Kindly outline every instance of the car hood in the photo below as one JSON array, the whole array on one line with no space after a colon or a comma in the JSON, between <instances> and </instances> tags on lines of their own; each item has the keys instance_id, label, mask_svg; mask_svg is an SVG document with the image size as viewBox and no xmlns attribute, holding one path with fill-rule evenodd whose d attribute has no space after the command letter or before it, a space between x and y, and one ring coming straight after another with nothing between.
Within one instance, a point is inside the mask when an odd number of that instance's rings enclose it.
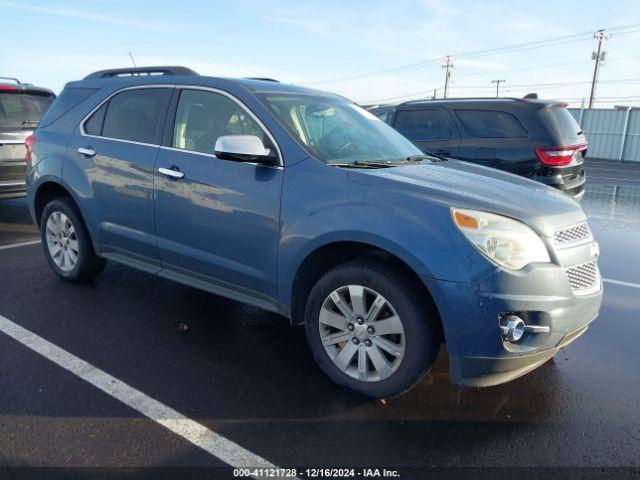
<instances>
[{"instance_id":1,"label":"car hood","mask_svg":"<svg viewBox=\"0 0 640 480\"><path fill-rule=\"evenodd\" d=\"M467 208L500 214L519 220L527 224L541 235L551 237L556 229L584 221L586 216L578 203L566 195L555 189L525 178L495 169L460 161L448 160L443 162L429 163L425 162L415 165L405 165L389 168L349 170L348 177L352 181L378 188L396 190L399 195L421 196L426 201L437 202L449 207Z\"/></svg>"}]
</instances>

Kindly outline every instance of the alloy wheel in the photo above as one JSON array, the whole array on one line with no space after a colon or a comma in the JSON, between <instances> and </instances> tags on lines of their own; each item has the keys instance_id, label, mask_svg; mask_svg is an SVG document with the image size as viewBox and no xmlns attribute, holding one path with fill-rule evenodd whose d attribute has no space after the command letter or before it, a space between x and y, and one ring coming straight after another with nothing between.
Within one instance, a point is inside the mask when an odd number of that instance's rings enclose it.
<instances>
[{"instance_id":1,"label":"alloy wheel","mask_svg":"<svg viewBox=\"0 0 640 480\"><path fill-rule=\"evenodd\" d=\"M54 211L48 218L46 224L46 237L47 247L50 255L55 264L63 271L68 272L74 269L78 262L79 248L77 235L74 226L66 215L58 211Z\"/></svg>"},{"instance_id":2,"label":"alloy wheel","mask_svg":"<svg viewBox=\"0 0 640 480\"><path fill-rule=\"evenodd\" d=\"M326 352L336 367L351 377L361 381L370 382L381 381L391 376L401 364L405 350L405 334L402 321L392 304L378 292L360 285L347 285L339 288L330 293L323 303L319 316L320 337Z\"/></svg>"}]
</instances>

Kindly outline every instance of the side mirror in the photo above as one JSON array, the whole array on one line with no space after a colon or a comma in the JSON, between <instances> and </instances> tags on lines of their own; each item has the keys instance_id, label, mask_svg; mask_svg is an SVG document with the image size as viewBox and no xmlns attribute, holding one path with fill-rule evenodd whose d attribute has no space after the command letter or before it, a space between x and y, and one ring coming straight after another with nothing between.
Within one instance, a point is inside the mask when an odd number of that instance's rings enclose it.
<instances>
[{"instance_id":1,"label":"side mirror","mask_svg":"<svg viewBox=\"0 0 640 480\"><path fill-rule=\"evenodd\" d=\"M219 137L215 143L214 152L217 158L242 162L260 163L267 165L274 165L277 159L270 149L265 148L264 144L259 137L252 135L225 135Z\"/></svg>"}]
</instances>

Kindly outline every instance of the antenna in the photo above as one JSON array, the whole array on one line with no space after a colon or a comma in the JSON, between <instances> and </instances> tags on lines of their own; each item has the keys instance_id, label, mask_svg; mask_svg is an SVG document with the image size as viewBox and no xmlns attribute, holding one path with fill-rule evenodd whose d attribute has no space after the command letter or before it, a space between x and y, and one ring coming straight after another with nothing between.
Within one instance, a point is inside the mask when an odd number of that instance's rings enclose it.
<instances>
[{"instance_id":1,"label":"antenna","mask_svg":"<svg viewBox=\"0 0 640 480\"><path fill-rule=\"evenodd\" d=\"M133 56L130 50L128 53L134 67L135 68L137 68L137 66Z\"/></svg>"}]
</instances>

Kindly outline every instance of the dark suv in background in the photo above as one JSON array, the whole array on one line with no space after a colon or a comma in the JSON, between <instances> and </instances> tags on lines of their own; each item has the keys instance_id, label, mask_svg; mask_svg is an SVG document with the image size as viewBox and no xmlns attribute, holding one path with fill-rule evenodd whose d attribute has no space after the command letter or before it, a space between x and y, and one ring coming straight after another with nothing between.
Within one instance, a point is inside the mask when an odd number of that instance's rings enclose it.
<instances>
[{"instance_id":1,"label":"dark suv in background","mask_svg":"<svg viewBox=\"0 0 640 480\"><path fill-rule=\"evenodd\" d=\"M565 103L539 99L533 94L522 99L514 98L476 98L412 101L393 106L370 107L370 111L389 124L418 145L423 151L433 154L462 160L500 169L535 180L556 188L579 200L584 196L585 175L583 165L587 147L587 142L581 128L567 109Z\"/></svg>"},{"instance_id":2,"label":"dark suv in background","mask_svg":"<svg viewBox=\"0 0 640 480\"><path fill-rule=\"evenodd\" d=\"M35 129L43 115L55 98L54 93L50 90L23 83L14 78L0 77L0 199L17 197L25 195L25 158L28 148L25 142Z\"/></svg>"}]
</instances>

